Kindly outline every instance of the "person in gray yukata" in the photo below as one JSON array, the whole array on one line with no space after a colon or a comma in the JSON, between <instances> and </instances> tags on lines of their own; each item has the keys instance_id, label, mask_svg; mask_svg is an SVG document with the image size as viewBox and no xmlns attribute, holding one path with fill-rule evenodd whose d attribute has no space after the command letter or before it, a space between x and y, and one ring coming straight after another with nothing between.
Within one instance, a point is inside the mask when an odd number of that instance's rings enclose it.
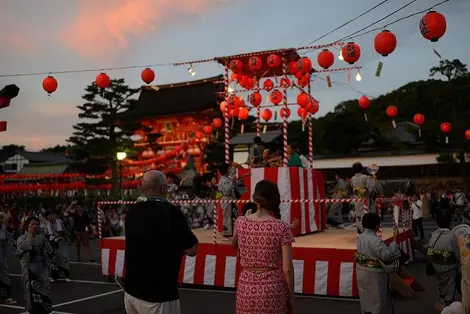
<instances>
[{"instance_id":1,"label":"person in gray yukata","mask_svg":"<svg viewBox=\"0 0 470 314\"><path fill-rule=\"evenodd\" d=\"M438 282L438 296L437 305L446 306L450 305L455 300L458 270L459 268L453 243L453 235L450 229L452 218L450 211L439 211L437 214L436 221L439 228L431 234L431 237L428 244L427 256L433 266L435 275Z\"/></svg>"},{"instance_id":2,"label":"person in gray yukata","mask_svg":"<svg viewBox=\"0 0 470 314\"><path fill-rule=\"evenodd\" d=\"M346 203L340 202L336 203L331 203L328 214L328 219L330 223L338 228L344 228L342 211L345 204ZM350 194L350 187L349 183L344 180L338 172L335 176L337 182L334 188L334 191L331 198L335 199L347 198Z\"/></svg>"},{"instance_id":3,"label":"person in gray yukata","mask_svg":"<svg viewBox=\"0 0 470 314\"><path fill-rule=\"evenodd\" d=\"M357 251L355 255L356 269L356 275L362 314L394 314L394 309L392 297L390 289L389 275L382 265L391 263L398 260L401 256L401 252L398 247L396 242L398 233L396 228L394 231L392 243L388 246L377 236L377 232L380 225L381 220L379 215L375 213L367 213L362 218L362 223L364 230L359 236L357 243Z\"/></svg>"},{"instance_id":4,"label":"person in gray yukata","mask_svg":"<svg viewBox=\"0 0 470 314\"><path fill-rule=\"evenodd\" d=\"M19 255L22 275L22 282L23 286L27 313L39 314L52 313L51 287L49 273L49 255L53 253L52 248L46 238L38 233L40 221L39 218L33 216L26 219L25 224L25 234L19 237L17 241L17 254Z\"/></svg>"},{"instance_id":5,"label":"person in gray yukata","mask_svg":"<svg viewBox=\"0 0 470 314\"><path fill-rule=\"evenodd\" d=\"M352 167L354 174L350 181L351 189L353 193L353 197L358 198L368 198L367 187L367 183L369 176L363 174L363 165L359 162L355 162ZM364 213L363 208L364 210L364 204L363 200L358 202L354 202L354 212L358 233L362 232L363 228L361 223Z\"/></svg>"}]
</instances>

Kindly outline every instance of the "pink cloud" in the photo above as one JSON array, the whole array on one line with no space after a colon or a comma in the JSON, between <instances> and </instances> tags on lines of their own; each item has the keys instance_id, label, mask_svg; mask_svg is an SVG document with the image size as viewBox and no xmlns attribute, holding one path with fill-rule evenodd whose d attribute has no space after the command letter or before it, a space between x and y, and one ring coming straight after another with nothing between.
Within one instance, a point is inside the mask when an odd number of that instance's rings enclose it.
<instances>
[{"instance_id":1,"label":"pink cloud","mask_svg":"<svg viewBox=\"0 0 470 314\"><path fill-rule=\"evenodd\" d=\"M65 26L61 33L61 40L71 49L88 58L102 58L113 52L123 50L128 47L129 39L133 37L144 37L157 32L160 28L162 23L182 20L186 16L199 14L205 12L222 3L228 2L228 0L111 0L107 0L98 2L94 0L82 0L77 11L77 16L70 24Z\"/></svg>"}]
</instances>

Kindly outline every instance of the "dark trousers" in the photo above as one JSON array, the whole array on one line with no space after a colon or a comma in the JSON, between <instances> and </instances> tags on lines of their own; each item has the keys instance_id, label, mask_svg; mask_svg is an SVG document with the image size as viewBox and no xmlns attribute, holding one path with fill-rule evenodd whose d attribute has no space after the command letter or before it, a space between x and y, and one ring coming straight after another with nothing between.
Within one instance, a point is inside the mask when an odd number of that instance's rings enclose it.
<instances>
[{"instance_id":1,"label":"dark trousers","mask_svg":"<svg viewBox=\"0 0 470 314\"><path fill-rule=\"evenodd\" d=\"M417 219L413 219L412 222L412 229L415 236L419 236L419 237L422 241L424 238L424 237L423 218L419 218Z\"/></svg>"}]
</instances>

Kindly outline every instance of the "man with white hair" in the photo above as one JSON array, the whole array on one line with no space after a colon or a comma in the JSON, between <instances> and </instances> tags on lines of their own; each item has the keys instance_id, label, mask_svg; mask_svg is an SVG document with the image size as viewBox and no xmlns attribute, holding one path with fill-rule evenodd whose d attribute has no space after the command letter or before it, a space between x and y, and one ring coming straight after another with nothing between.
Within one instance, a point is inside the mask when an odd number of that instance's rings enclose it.
<instances>
[{"instance_id":1,"label":"man with white hair","mask_svg":"<svg viewBox=\"0 0 470 314\"><path fill-rule=\"evenodd\" d=\"M125 253L126 267L126 276L124 284L125 296L125 306L128 314L180 314L180 307L178 289L178 277L183 255L195 256L197 252L198 241L189 227L181 210L167 201L164 197L168 188L166 176L160 171L152 170L145 173L142 179L142 194L134 205L130 206L125 223L126 235L126 249Z\"/></svg>"}]
</instances>

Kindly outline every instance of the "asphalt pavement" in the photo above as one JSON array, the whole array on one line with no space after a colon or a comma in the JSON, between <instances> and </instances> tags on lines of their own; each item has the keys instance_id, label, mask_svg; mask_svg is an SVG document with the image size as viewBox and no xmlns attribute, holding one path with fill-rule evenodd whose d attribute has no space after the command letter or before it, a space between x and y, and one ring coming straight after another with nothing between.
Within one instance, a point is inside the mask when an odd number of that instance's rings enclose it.
<instances>
[{"instance_id":1,"label":"asphalt pavement","mask_svg":"<svg viewBox=\"0 0 470 314\"><path fill-rule=\"evenodd\" d=\"M55 313L94 314L124 314L123 293L121 289L117 284L109 282L100 273L99 264L81 263L72 263L71 268L72 283L58 282L53 283L53 309ZM182 287L180 291L182 314L206 314L235 313L235 291L220 291L190 287ZM436 281L434 277L429 277L425 275L424 265L419 260L415 263L408 265L408 269L426 289L417 300L396 299L396 312L401 314L434 313L433 305L437 295ZM297 296L295 301L296 307L295 313L301 314L314 313L360 313L359 303L357 299L330 298L311 296ZM0 305L0 314L16 314L24 311L24 305L22 291L20 284L20 271L19 264L16 258L12 258L11 268L13 285L13 298L19 302L15 307ZM91 241L92 251L95 259L99 261L99 252L98 241ZM78 260L72 247L70 253L72 262ZM427 233L435 229L428 223Z\"/></svg>"}]
</instances>

